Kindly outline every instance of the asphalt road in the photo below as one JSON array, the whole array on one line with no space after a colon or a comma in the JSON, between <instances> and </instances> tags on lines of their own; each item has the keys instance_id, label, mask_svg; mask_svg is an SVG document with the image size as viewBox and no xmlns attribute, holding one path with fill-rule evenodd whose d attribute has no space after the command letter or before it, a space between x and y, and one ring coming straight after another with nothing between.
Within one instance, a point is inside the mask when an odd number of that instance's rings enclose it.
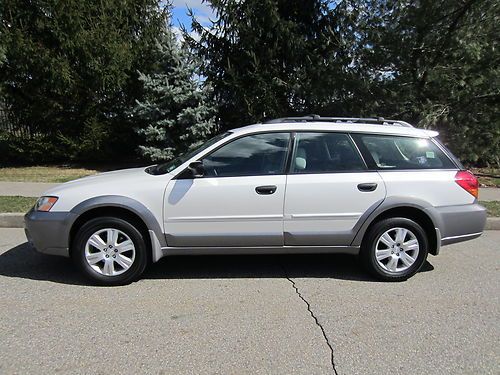
<instances>
[{"instance_id":1,"label":"asphalt road","mask_svg":"<svg viewBox=\"0 0 500 375\"><path fill-rule=\"evenodd\" d=\"M372 280L359 268L353 256L263 256L185 257L167 258L152 266L141 281L128 286L112 288L87 286L67 259L40 255L28 248L21 229L0 229L0 374L44 374L55 373L104 374L123 373L140 374L333 374L483 374L499 374L500 368L500 231L488 232L477 240L443 248L439 257L430 257L422 272L404 283L381 283Z\"/></svg>"}]
</instances>

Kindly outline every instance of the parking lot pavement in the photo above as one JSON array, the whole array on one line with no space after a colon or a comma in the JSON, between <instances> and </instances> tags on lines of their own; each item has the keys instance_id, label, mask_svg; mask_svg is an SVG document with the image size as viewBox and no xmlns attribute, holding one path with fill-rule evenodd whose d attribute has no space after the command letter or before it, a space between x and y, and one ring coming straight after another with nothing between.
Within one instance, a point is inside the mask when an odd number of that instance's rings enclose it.
<instances>
[{"instance_id":1,"label":"parking lot pavement","mask_svg":"<svg viewBox=\"0 0 500 375\"><path fill-rule=\"evenodd\" d=\"M445 374L497 374L500 361L500 300L499 251L500 231L488 232L477 240L443 248L439 257L430 257L423 271L405 283L382 283L371 280L358 266L354 258L347 256L264 256L178 257L166 258L151 267L142 280L129 286L110 288L89 286L76 272L68 259L39 255L26 246L22 229L0 229L0 374L52 373L243 374L330 374L334 372L331 359L338 374L412 374L416 373Z\"/></svg>"}]
</instances>

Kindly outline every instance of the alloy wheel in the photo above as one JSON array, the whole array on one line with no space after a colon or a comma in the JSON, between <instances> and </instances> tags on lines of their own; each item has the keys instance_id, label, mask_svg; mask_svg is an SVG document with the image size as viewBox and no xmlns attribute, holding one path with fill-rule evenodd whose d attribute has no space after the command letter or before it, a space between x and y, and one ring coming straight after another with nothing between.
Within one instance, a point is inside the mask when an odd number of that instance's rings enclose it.
<instances>
[{"instance_id":1,"label":"alloy wheel","mask_svg":"<svg viewBox=\"0 0 500 375\"><path fill-rule=\"evenodd\" d=\"M390 273L399 273L405 271L413 265L418 258L419 250L419 243L417 238L413 232L405 228L397 227L386 231L377 239L375 250L375 255L378 265L384 270Z\"/></svg>"},{"instance_id":2,"label":"alloy wheel","mask_svg":"<svg viewBox=\"0 0 500 375\"><path fill-rule=\"evenodd\" d=\"M107 276L116 276L125 272L131 267L134 262L136 253L135 246L131 239L127 234L120 230L112 228L106 228L99 230L89 237L85 246L85 258L90 267L99 274Z\"/></svg>"}]
</instances>

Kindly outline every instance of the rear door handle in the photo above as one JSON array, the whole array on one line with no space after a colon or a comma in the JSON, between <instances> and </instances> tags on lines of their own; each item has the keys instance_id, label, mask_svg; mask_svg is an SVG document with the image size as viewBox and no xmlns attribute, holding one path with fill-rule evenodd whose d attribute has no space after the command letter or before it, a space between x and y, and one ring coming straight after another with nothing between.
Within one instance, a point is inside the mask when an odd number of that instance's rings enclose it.
<instances>
[{"instance_id":1,"label":"rear door handle","mask_svg":"<svg viewBox=\"0 0 500 375\"><path fill-rule=\"evenodd\" d=\"M370 192L376 190L377 186L378 186L377 183L362 183L357 185L358 190L362 192Z\"/></svg>"},{"instance_id":2,"label":"rear door handle","mask_svg":"<svg viewBox=\"0 0 500 375\"><path fill-rule=\"evenodd\" d=\"M277 189L277 186L271 185L268 185L264 186L259 186L255 188L255 191L260 195L270 195L274 193Z\"/></svg>"}]
</instances>

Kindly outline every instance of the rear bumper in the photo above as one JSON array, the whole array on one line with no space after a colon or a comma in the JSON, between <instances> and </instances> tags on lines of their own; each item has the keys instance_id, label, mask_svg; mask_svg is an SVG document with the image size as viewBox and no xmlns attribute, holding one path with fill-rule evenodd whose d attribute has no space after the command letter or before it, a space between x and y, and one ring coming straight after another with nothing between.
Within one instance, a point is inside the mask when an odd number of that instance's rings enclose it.
<instances>
[{"instance_id":1,"label":"rear bumper","mask_svg":"<svg viewBox=\"0 0 500 375\"><path fill-rule=\"evenodd\" d=\"M71 227L71 223L76 219L76 215L69 212L42 212L31 210L24 217L25 232L28 240L37 251L47 254L63 256L69 257L69 231Z\"/></svg>"},{"instance_id":2,"label":"rear bumper","mask_svg":"<svg viewBox=\"0 0 500 375\"><path fill-rule=\"evenodd\" d=\"M487 216L486 209L482 206L476 203L466 205L438 207L434 208L434 212L437 216L439 224L439 228L441 235L441 244L442 246L473 239L479 237L484 230Z\"/></svg>"}]
</instances>

